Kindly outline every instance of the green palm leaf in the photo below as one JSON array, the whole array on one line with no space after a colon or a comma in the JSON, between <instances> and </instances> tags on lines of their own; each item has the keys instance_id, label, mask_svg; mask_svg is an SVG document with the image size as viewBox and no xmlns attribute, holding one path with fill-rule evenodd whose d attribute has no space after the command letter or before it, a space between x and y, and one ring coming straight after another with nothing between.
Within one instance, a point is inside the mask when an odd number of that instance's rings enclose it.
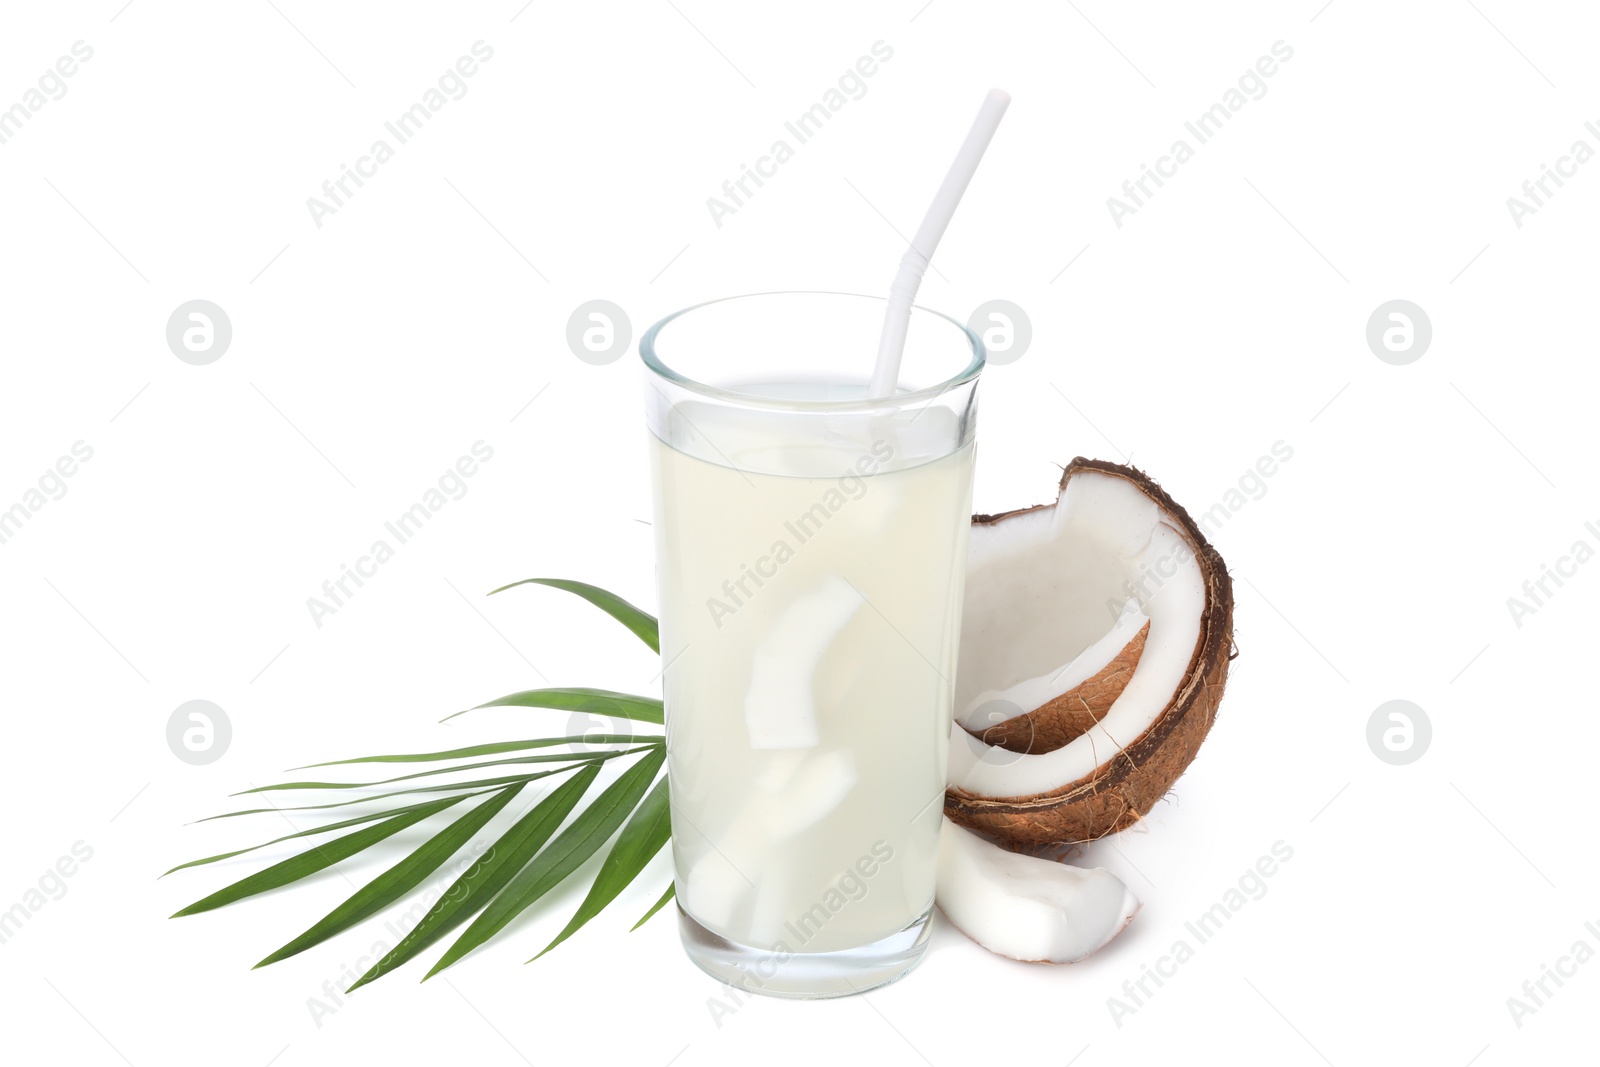
<instances>
[{"instance_id":1,"label":"green palm leaf","mask_svg":"<svg viewBox=\"0 0 1600 1067\"><path fill-rule=\"evenodd\" d=\"M258 968L299 953L374 915L409 892L465 845L489 820L509 803L524 786L517 784L504 789L468 812L412 853L364 886L309 929L256 964Z\"/></svg>"},{"instance_id":2,"label":"green palm leaf","mask_svg":"<svg viewBox=\"0 0 1600 1067\"><path fill-rule=\"evenodd\" d=\"M323 810L332 808L364 804L399 796L483 787L493 787L528 781L570 772L581 764L530 774L502 776L480 780L439 785L419 786L332 803L248 809L219 814L196 821L197 823L254 814Z\"/></svg>"},{"instance_id":3,"label":"green palm leaf","mask_svg":"<svg viewBox=\"0 0 1600 1067\"><path fill-rule=\"evenodd\" d=\"M482 708L511 706L544 708L585 712L590 714L622 718L659 725L664 723L663 703L660 699L621 693L603 689L566 687L562 688L546 688L517 692L447 716L443 722Z\"/></svg>"},{"instance_id":4,"label":"green palm leaf","mask_svg":"<svg viewBox=\"0 0 1600 1067\"><path fill-rule=\"evenodd\" d=\"M655 735L599 734L595 735L577 735L491 743L435 752L361 757L310 764L291 769L311 769L321 767L368 763L436 762L569 744L623 744L659 740Z\"/></svg>"},{"instance_id":5,"label":"green palm leaf","mask_svg":"<svg viewBox=\"0 0 1600 1067\"><path fill-rule=\"evenodd\" d=\"M491 591L491 595L522 585L536 584L568 591L588 601L620 622L659 654L659 631L657 619L613 593L586 583L561 579L534 578L511 583Z\"/></svg>"},{"instance_id":6,"label":"green palm leaf","mask_svg":"<svg viewBox=\"0 0 1600 1067\"><path fill-rule=\"evenodd\" d=\"M392 950L348 988L348 992L372 981L403 964L478 911L506 885L539 850L571 812L600 771L597 764L586 767L539 803L498 839L477 863L460 877Z\"/></svg>"},{"instance_id":7,"label":"green palm leaf","mask_svg":"<svg viewBox=\"0 0 1600 1067\"><path fill-rule=\"evenodd\" d=\"M665 759L664 748L656 748L623 774L587 807L551 844L515 876L502 893L493 900L424 977L430 977L451 965L502 929L512 919L541 898L585 862L615 833L643 796Z\"/></svg>"},{"instance_id":8,"label":"green palm leaf","mask_svg":"<svg viewBox=\"0 0 1600 1067\"><path fill-rule=\"evenodd\" d=\"M184 863L167 870L161 878L180 870L208 864L231 858L286 841L329 832L386 818L427 807L436 802L421 802L399 808L370 813L333 823L314 827L279 837L255 846L223 853ZM491 791L482 790L476 793L465 793L457 800Z\"/></svg>"},{"instance_id":9,"label":"green palm leaf","mask_svg":"<svg viewBox=\"0 0 1600 1067\"><path fill-rule=\"evenodd\" d=\"M390 952L349 987L351 991L395 969L471 919L471 923L425 976L431 978L501 932L515 917L536 904L598 853L606 853L577 911L539 957L559 945L611 904L670 840L670 810L666 777L657 778L666 760L664 736L628 732L508 740L421 753L372 755L310 764L300 769L367 764L451 764L368 782L295 781L254 787L236 796L283 791L362 791L345 799L230 811L199 822L272 812L318 812L409 797L398 806L351 815L252 846L182 863L165 873L211 864L292 840L348 831L226 886L178 911L174 917L207 911L302 880L471 798L483 798L351 895L304 932L261 960L259 967L290 957L348 930L408 896L539 779L561 774L571 776L527 810L452 885ZM477 706L542 708L663 726L665 713L661 699L593 688L549 687L517 692ZM604 610L659 654L658 620L617 595L583 582L537 578L500 587L495 593L520 585L544 585L571 593ZM588 803L583 800L608 760L635 754L643 757ZM538 764L552 767L455 782L427 783L429 777ZM671 884L632 929L638 929L675 897ZM537 752L580 745L583 750Z\"/></svg>"},{"instance_id":10,"label":"green palm leaf","mask_svg":"<svg viewBox=\"0 0 1600 1067\"><path fill-rule=\"evenodd\" d=\"M671 883L663 894L653 906L630 928L630 933L643 925L659 911L675 894L675 883Z\"/></svg>"},{"instance_id":11,"label":"green palm leaf","mask_svg":"<svg viewBox=\"0 0 1600 1067\"><path fill-rule=\"evenodd\" d=\"M667 780L664 776L634 812L600 867L588 894L566 927L534 959L547 953L569 937L608 905L639 873L669 839L670 825Z\"/></svg>"},{"instance_id":12,"label":"green palm leaf","mask_svg":"<svg viewBox=\"0 0 1600 1067\"><path fill-rule=\"evenodd\" d=\"M555 762L586 762L592 760L605 760L644 751L661 746L661 738L651 738L649 744L629 749L616 750L600 753L556 753L481 762L412 773L369 782L351 783L301 782L281 783L253 788L234 795L245 795L275 791L292 790L338 789L390 784L425 777L476 770L490 767Z\"/></svg>"},{"instance_id":13,"label":"green palm leaf","mask_svg":"<svg viewBox=\"0 0 1600 1067\"><path fill-rule=\"evenodd\" d=\"M207 911L291 883L339 862L460 801L461 796L444 798L391 817L375 825L344 836L274 865L234 883L178 911L172 918Z\"/></svg>"}]
</instances>

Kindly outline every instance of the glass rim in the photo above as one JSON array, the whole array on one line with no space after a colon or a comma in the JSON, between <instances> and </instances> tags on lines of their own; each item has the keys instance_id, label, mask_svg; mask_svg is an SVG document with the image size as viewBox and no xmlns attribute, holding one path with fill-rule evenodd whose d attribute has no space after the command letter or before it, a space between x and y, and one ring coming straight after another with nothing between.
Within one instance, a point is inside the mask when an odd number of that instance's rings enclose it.
<instances>
[{"instance_id":1,"label":"glass rim","mask_svg":"<svg viewBox=\"0 0 1600 1067\"><path fill-rule=\"evenodd\" d=\"M657 376L687 390L715 399L750 407L829 412L867 411L889 407L911 406L932 400L977 378L987 363L985 347L980 337L964 323L936 310L915 304L911 309L947 321L959 329L966 339L972 353L972 359L954 376L921 389L894 393L886 397L845 400L778 399L711 385L689 377L668 366L656 352L656 339L662 329L688 313L719 304L756 297L779 296L826 296L849 297L887 303L887 296L824 290L780 290L738 294L712 299L679 310L659 320L646 330L639 341L639 354L646 367Z\"/></svg>"}]
</instances>

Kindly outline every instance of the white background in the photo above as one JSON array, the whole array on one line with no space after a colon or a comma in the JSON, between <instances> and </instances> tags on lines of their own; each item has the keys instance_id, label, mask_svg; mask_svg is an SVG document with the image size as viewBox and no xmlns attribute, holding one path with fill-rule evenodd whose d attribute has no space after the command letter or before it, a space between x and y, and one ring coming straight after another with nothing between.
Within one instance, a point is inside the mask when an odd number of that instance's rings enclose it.
<instances>
[{"instance_id":1,"label":"white background","mask_svg":"<svg viewBox=\"0 0 1600 1067\"><path fill-rule=\"evenodd\" d=\"M708 0L354 5L109 1L6 9L0 36L0 107L10 107L79 39L94 55L1 149L0 507L10 507L80 439L94 455L0 550L5 721L0 909L20 901L79 840L94 853L0 950L6 1058L95 1064L624 1061L637 1064L1210 1062L1508 1064L1589 1058L1600 962L1586 964L1518 1027L1506 1002L1600 923L1600 867L1583 836L1597 743L1591 663L1600 564L1586 564L1518 627L1505 601L1595 531L1593 263L1600 162L1589 163L1519 228L1505 202L1600 119L1594 15L1582 5L1347 0L1213 5L717 4ZM1050 970L994 958L941 923L925 965L883 992L823 1005L755 1001L717 1022L707 1003L720 992L681 955L670 914L625 933L669 877L665 852L633 890L557 953L523 967L576 903L571 894L437 981L418 986L418 963L319 1015L311 1003L369 948L367 927L260 972L249 966L350 892L341 876L195 918L164 916L257 865L243 861L155 880L174 863L288 832L278 817L183 826L235 805L226 795L312 760L539 734L551 720L507 712L436 725L443 713L534 684L649 687L655 658L587 605L547 589L482 598L496 584L537 574L593 580L653 608L652 542L635 358L591 367L566 348L568 314L593 297L625 307L634 327L713 295L790 287L880 292L983 92L999 83L1016 99L923 288L922 302L960 316L996 297L1027 309L1034 341L1020 360L986 373L976 507L990 512L1046 499L1072 455L1132 460L1198 513L1219 502L1278 440L1294 454L1213 536L1235 576L1239 652L1218 722L1196 763L1141 828L1092 850L1146 901L1128 933L1088 963ZM495 455L425 529L319 629L305 604L480 439ZM704 204L881 39L894 56L796 157L719 229ZM342 208L316 227L305 204L480 39L494 58ZM1115 226L1105 203L1281 39L1294 56L1139 212ZM1294 857L1138 1011L1114 1020L1111 999L1281 839ZM196 697L225 708L235 735L223 759L193 768L167 750L167 716ZM225 308L235 336L217 363L191 367L166 348L167 316L197 297ZM1366 347L1367 316L1396 297L1425 308L1435 336L1421 360L1392 367ZM1367 749L1367 717L1396 697L1426 709L1434 740L1418 762L1390 767Z\"/></svg>"}]
</instances>

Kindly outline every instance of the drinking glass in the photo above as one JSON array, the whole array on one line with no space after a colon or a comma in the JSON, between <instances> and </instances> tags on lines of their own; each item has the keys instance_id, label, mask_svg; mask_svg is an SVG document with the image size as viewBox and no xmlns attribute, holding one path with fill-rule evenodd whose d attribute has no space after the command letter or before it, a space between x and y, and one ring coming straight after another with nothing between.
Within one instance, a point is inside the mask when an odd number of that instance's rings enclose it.
<instances>
[{"instance_id":1,"label":"drinking glass","mask_svg":"<svg viewBox=\"0 0 1600 1067\"><path fill-rule=\"evenodd\" d=\"M982 343L964 324L933 311L913 309L897 391L872 399L868 386L885 300L851 293L791 292L732 297L680 311L653 326L641 340L652 467L675 885L683 944L695 963L720 980L752 992L798 998L846 995L890 982L913 968L926 948L933 899L966 560Z\"/></svg>"}]
</instances>

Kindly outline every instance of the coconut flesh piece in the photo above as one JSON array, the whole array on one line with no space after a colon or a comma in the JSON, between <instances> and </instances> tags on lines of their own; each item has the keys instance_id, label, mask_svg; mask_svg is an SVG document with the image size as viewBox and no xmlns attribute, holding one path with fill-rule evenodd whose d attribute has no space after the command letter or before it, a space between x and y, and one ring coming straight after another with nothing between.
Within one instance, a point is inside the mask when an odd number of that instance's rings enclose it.
<instances>
[{"instance_id":1,"label":"coconut flesh piece","mask_svg":"<svg viewBox=\"0 0 1600 1067\"><path fill-rule=\"evenodd\" d=\"M757 891L751 928L757 942L770 943L781 939L785 910L791 906L786 846L790 839L806 830L837 808L859 779L853 757L849 751L796 749L775 753L755 782L758 787L727 827L715 833L715 846L701 855L683 882L689 889L685 900L701 920L724 928L732 924L736 910L747 900L751 885L748 878L755 877Z\"/></svg>"},{"instance_id":2,"label":"coconut flesh piece","mask_svg":"<svg viewBox=\"0 0 1600 1067\"><path fill-rule=\"evenodd\" d=\"M1072 963L1082 960L1107 944L1126 927L1140 908L1140 902L1118 876L1103 868L1088 869L1004 850L945 819L943 823L939 850L937 896L939 906L951 923L973 940L1000 955L1024 962Z\"/></svg>"},{"instance_id":3,"label":"coconut flesh piece","mask_svg":"<svg viewBox=\"0 0 1600 1067\"><path fill-rule=\"evenodd\" d=\"M753 790L727 825L689 831L709 835L713 846L699 856L685 881L685 902L701 920L723 929L732 924L736 909L750 905L755 940L765 942L779 941L786 910L791 907L788 842L835 811L857 784L858 774L851 751L821 749L813 685L816 664L865 603L860 593L845 579L829 575L816 588L797 598L779 615L754 655L743 713L751 750L762 762ZM755 878L756 900L745 904Z\"/></svg>"},{"instance_id":4,"label":"coconut flesh piece","mask_svg":"<svg viewBox=\"0 0 1600 1067\"><path fill-rule=\"evenodd\" d=\"M1199 567L1183 536L1163 519L1157 504L1124 480L1090 475L1074 481L1058 506L1020 514L991 528L993 536L972 536L956 705L977 709L988 694L1020 693L1019 710L1030 711L1067 692L1105 664L1148 618L1150 628L1137 668L1104 717L1076 739L1051 752L1025 755L996 749L968 732L976 723L958 723L952 734L950 785L983 795L1011 796L1041 793L1084 776L1151 725L1180 684L1197 645L1205 593ZM985 687L963 701L963 690Z\"/></svg>"},{"instance_id":5,"label":"coconut flesh piece","mask_svg":"<svg viewBox=\"0 0 1600 1067\"><path fill-rule=\"evenodd\" d=\"M979 735L995 722L985 713L986 705L1004 703L1027 709L1039 708L1084 683L1107 667L1120 651L1132 641L1148 620L1137 598L1129 597L1110 629L1062 667L1044 675L1025 679L1003 690L986 690L972 697L957 715L957 721L970 732ZM983 656L980 638L973 646L973 656Z\"/></svg>"},{"instance_id":6,"label":"coconut flesh piece","mask_svg":"<svg viewBox=\"0 0 1600 1067\"><path fill-rule=\"evenodd\" d=\"M816 663L865 602L853 585L841 577L829 576L814 590L796 599L773 623L770 632L757 649L752 662L745 711L750 746L754 749L807 749L819 744L813 684Z\"/></svg>"},{"instance_id":7,"label":"coconut flesh piece","mask_svg":"<svg viewBox=\"0 0 1600 1067\"><path fill-rule=\"evenodd\" d=\"M1189 764L1212 723L1226 681L1232 630L1232 592L1225 565L1188 514L1151 480L1133 468L1079 458L1066 468L1056 503L973 520L969 552L946 807L951 819L1016 851L1045 852L1121 830L1147 813Z\"/></svg>"}]
</instances>

